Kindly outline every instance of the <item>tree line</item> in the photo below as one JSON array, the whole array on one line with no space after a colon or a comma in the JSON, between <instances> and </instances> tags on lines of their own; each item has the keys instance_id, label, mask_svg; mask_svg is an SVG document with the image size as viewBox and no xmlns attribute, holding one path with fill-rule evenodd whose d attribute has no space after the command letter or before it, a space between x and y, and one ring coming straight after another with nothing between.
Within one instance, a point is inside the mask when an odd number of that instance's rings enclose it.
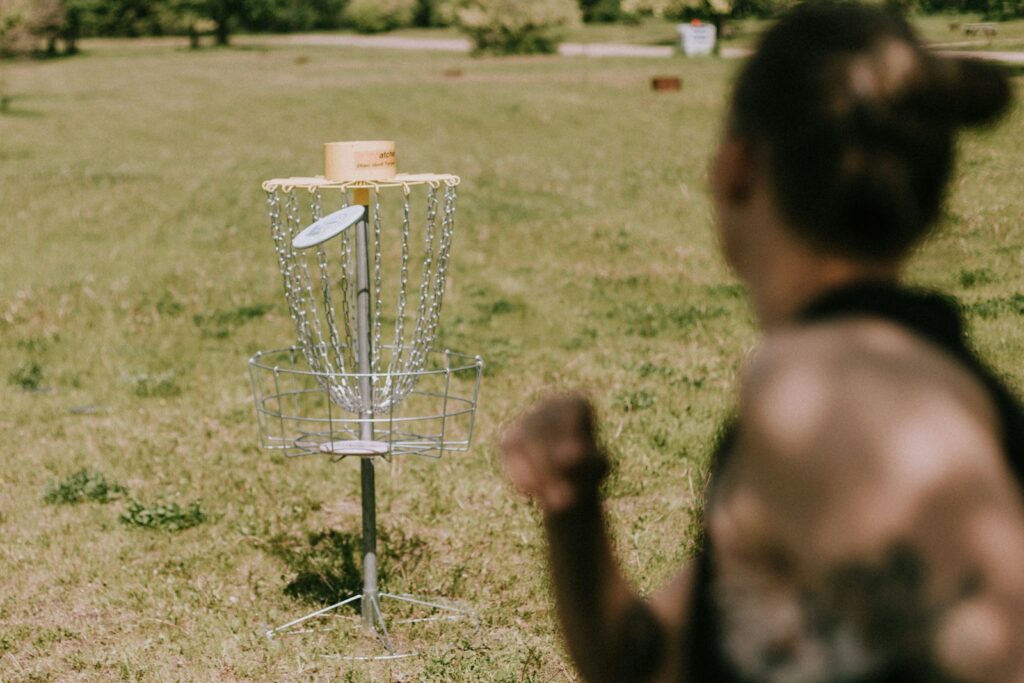
<instances>
[{"instance_id":1,"label":"tree line","mask_svg":"<svg viewBox=\"0 0 1024 683\"><path fill-rule=\"evenodd\" d=\"M531 31L547 22L557 27L580 20L591 22L630 22L650 15L683 20L703 18L719 21L727 17L771 17L797 0L0 0L0 56L39 54L75 53L79 38L95 36L139 37L143 36L188 35L194 48L204 36L217 45L228 45L232 32L287 32L350 29L366 32L384 31L407 26L431 27L458 24L472 36L505 35L521 26ZM994 20L1024 16L1024 0L878 0L900 11L974 13ZM519 40L516 45L545 51L551 40Z\"/></svg>"},{"instance_id":2,"label":"tree line","mask_svg":"<svg viewBox=\"0 0 1024 683\"><path fill-rule=\"evenodd\" d=\"M0 0L0 52L8 54L76 52L78 39L85 37L131 37L177 35L190 35L195 44L200 36L210 35L216 44L227 45L234 31L283 32L338 29L344 27L343 14L347 0Z\"/></svg>"}]
</instances>

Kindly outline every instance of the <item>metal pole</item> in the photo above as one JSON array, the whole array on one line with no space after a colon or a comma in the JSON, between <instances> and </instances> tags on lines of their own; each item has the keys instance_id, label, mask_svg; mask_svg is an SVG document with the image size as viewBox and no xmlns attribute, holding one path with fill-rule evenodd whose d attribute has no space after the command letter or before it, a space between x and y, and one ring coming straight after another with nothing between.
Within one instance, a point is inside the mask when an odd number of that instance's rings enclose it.
<instances>
[{"instance_id":1,"label":"metal pole","mask_svg":"<svg viewBox=\"0 0 1024 683\"><path fill-rule=\"evenodd\" d=\"M357 351L360 393L362 405L359 439L366 441L373 441L373 405L371 374L371 318L368 232L369 228L369 190L357 188L354 192L354 201L365 206L364 218L356 224L357 320ZM362 531L364 585L361 603L361 612L364 625L373 628L375 619L375 606L378 600L375 506L375 466L372 458L362 457L361 464Z\"/></svg>"}]
</instances>

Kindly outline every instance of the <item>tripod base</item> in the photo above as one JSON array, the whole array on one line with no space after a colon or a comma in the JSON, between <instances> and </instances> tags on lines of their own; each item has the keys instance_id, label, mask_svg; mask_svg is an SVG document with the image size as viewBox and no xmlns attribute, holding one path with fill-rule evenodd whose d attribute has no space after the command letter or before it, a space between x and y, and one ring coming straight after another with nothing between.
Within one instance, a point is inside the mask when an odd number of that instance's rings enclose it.
<instances>
[{"instance_id":1,"label":"tripod base","mask_svg":"<svg viewBox=\"0 0 1024 683\"><path fill-rule=\"evenodd\" d=\"M265 632L267 638L313 633L323 634L334 631L343 631L358 636L370 636L376 652L353 653L348 655L324 655L351 661L386 660L400 659L419 655L419 651L402 646L402 642L389 629L381 603L386 600L397 603L405 608L403 616L393 619L392 626L406 626L410 629L421 629L432 624L460 622L470 626L473 635L480 629L479 616L465 608L409 594L391 594L382 592L373 596L355 595L334 604L315 611ZM338 610L358 602L367 619L355 612L351 616L338 614ZM322 622L327 619L332 619L328 626ZM313 626L315 620L320 626Z\"/></svg>"}]
</instances>

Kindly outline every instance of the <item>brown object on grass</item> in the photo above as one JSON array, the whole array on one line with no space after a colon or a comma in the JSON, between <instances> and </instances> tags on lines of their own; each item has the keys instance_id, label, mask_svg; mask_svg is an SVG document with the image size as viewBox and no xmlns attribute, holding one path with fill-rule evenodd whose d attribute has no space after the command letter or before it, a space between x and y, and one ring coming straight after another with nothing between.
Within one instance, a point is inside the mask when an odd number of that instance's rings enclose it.
<instances>
[{"instance_id":1,"label":"brown object on grass","mask_svg":"<svg viewBox=\"0 0 1024 683\"><path fill-rule=\"evenodd\" d=\"M656 76L651 79L651 88L655 91L680 91L682 88L682 82L681 78L672 76Z\"/></svg>"}]
</instances>

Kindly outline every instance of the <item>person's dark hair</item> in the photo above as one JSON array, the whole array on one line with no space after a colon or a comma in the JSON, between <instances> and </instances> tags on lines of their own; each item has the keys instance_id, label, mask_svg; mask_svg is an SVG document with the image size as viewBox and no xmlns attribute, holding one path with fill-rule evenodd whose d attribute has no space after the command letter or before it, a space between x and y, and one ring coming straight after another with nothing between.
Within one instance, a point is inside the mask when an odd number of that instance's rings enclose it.
<instances>
[{"instance_id":1,"label":"person's dark hair","mask_svg":"<svg viewBox=\"0 0 1024 683\"><path fill-rule=\"evenodd\" d=\"M959 127L987 124L999 118L1011 102L1010 84L1001 69L972 60L947 59L931 54L922 47L904 20L881 9L847 2L812 0L794 8L766 33L755 53L740 74L733 96L730 132L749 140L766 165L782 210L800 236L823 250L871 260L901 258L927 234L940 212L953 161L954 135Z\"/></svg>"}]
</instances>

